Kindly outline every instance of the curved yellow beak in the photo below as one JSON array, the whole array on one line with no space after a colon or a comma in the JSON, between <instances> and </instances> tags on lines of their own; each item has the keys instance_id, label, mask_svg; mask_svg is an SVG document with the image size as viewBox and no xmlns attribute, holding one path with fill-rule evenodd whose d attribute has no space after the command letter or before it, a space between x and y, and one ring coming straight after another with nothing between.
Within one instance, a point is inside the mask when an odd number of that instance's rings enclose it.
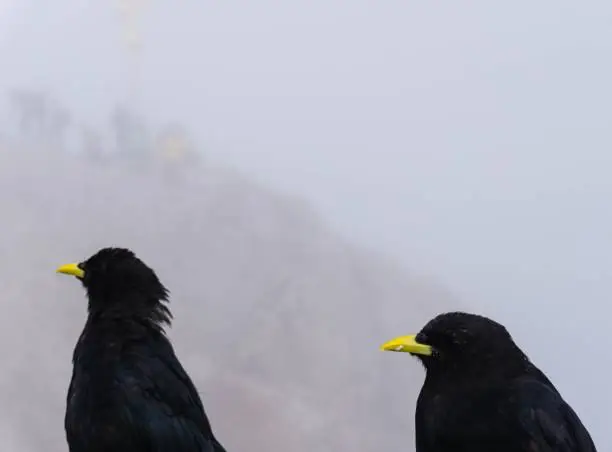
<instances>
[{"instance_id":1,"label":"curved yellow beak","mask_svg":"<svg viewBox=\"0 0 612 452\"><path fill-rule=\"evenodd\" d=\"M431 356L432 354L432 347L426 344L422 344L415 341L415 335L410 335L406 336L401 336L384 343L380 348L384 351L403 352L420 355Z\"/></svg>"},{"instance_id":2,"label":"curved yellow beak","mask_svg":"<svg viewBox=\"0 0 612 452\"><path fill-rule=\"evenodd\" d=\"M65 274L67 275L71 275L81 279L85 276L85 272L80 268L78 263L72 263L70 264L66 264L61 266L56 269L57 273Z\"/></svg>"}]
</instances>

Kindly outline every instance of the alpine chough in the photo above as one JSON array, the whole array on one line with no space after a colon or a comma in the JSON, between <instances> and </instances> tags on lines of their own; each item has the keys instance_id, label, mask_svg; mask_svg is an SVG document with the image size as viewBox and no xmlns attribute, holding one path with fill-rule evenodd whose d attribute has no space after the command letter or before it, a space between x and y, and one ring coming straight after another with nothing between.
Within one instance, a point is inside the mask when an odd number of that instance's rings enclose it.
<instances>
[{"instance_id":1,"label":"alpine chough","mask_svg":"<svg viewBox=\"0 0 612 452\"><path fill-rule=\"evenodd\" d=\"M588 432L577 415L546 376L528 358L515 343L504 326L483 316L459 312L440 314L432 320L416 335L398 337L382 345L383 350L409 353L419 358L426 370L425 380L417 401L415 419L416 452L596 452L596 448Z\"/></svg>"},{"instance_id":2,"label":"alpine chough","mask_svg":"<svg viewBox=\"0 0 612 452\"><path fill-rule=\"evenodd\" d=\"M70 452L225 452L222 446L215 438L199 395L190 378L177 358L164 330L170 323L172 317L167 305L169 293L154 272L128 249L116 248L104 248L82 263L63 265L56 270L60 273L76 276L82 283L88 296L88 317L73 354L73 372L68 391L65 419L65 429Z\"/></svg>"}]
</instances>

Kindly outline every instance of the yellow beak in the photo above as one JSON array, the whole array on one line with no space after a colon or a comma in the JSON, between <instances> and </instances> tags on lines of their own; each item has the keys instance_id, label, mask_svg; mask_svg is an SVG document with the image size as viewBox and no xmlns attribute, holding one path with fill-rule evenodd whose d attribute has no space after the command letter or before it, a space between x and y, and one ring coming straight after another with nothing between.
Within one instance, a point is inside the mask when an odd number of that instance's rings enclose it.
<instances>
[{"instance_id":1,"label":"yellow beak","mask_svg":"<svg viewBox=\"0 0 612 452\"><path fill-rule=\"evenodd\" d=\"M426 344L422 344L415 341L415 335L409 335L407 336L401 336L387 342L381 346L381 350L386 351L401 352L405 352L419 355L432 356L432 347Z\"/></svg>"},{"instance_id":2,"label":"yellow beak","mask_svg":"<svg viewBox=\"0 0 612 452\"><path fill-rule=\"evenodd\" d=\"M76 263L72 263L70 264L66 264L61 266L56 269L57 273L63 273L61 274L71 275L81 279L84 277L85 273L78 265L80 265Z\"/></svg>"}]
</instances>

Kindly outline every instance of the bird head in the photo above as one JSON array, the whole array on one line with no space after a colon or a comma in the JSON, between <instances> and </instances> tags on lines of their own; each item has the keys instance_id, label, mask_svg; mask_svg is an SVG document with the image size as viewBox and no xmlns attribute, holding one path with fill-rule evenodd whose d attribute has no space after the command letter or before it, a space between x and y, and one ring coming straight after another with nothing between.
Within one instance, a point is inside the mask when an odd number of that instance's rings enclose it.
<instances>
[{"instance_id":1,"label":"bird head","mask_svg":"<svg viewBox=\"0 0 612 452\"><path fill-rule=\"evenodd\" d=\"M441 372L448 373L456 370L465 373L471 370L478 371L489 368L493 364L500 364L500 370L505 364L524 363L526 358L514 342L504 326L484 316L460 312L452 312L439 315L427 323L418 334L398 337L387 342L380 347L385 351L404 352L409 353L420 359L428 372Z\"/></svg>"},{"instance_id":2,"label":"bird head","mask_svg":"<svg viewBox=\"0 0 612 452\"><path fill-rule=\"evenodd\" d=\"M153 270L142 261L129 249L108 247L100 250L83 262L63 265L56 269L58 273L74 276L81 281L88 294L90 311L97 311L111 308L117 310L136 310L145 314L148 310L161 316L160 321L169 322L170 314L162 303L167 301L168 292L158 278Z\"/></svg>"}]
</instances>

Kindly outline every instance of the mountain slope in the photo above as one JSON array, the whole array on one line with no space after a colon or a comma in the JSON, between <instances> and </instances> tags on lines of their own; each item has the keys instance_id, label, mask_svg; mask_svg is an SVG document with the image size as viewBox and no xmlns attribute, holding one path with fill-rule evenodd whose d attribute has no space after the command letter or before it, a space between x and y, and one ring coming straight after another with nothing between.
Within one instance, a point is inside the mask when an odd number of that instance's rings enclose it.
<instances>
[{"instance_id":1,"label":"mountain slope","mask_svg":"<svg viewBox=\"0 0 612 452\"><path fill-rule=\"evenodd\" d=\"M382 354L377 346L388 337L413 330L438 311L458 308L454 299L434 284L413 278L380 257L357 248L330 231L312 209L302 201L277 194L228 169L210 166L191 172L185 181L167 181L154 169L137 172L118 166L95 166L75 158L0 153L0 198L4 244L1 257L4 316L0 349L5 367L0 376L0 426L23 451L46 450L52 452L65 450L63 417L72 350L85 318L85 298L79 283L54 275L57 264L83 258L104 245L129 246L154 268L171 291L175 323L169 333L179 356L195 380L220 439L230 451L268 452L272 450L371 451L411 447L414 397L423 377L420 367L401 356Z\"/></svg>"}]
</instances>

